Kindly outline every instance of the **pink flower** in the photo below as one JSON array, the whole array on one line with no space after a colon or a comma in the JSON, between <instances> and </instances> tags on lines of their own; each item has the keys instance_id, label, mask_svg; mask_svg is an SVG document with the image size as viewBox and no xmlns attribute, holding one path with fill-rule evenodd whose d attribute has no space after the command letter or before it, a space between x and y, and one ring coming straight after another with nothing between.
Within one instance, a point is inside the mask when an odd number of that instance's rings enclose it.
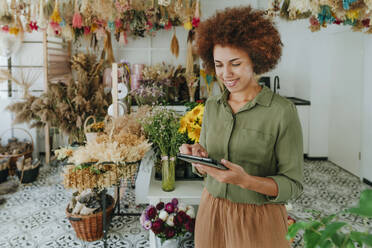
<instances>
[{"instance_id":1,"label":"pink flower","mask_svg":"<svg viewBox=\"0 0 372 248\"><path fill-rule=\"evenodd\" d=\"M169 214L174 212L174 207L172 203L168 203L165 205L165 209Z\"/></svg>"},{"instance_id":2,"label":"pink flower","mask_svg":"<svg viewBox=\"0 0 372 248\"><path fill-rule=\"evenodd\" d=\"M120 19L116 19L115 22L115 24L116 28L120 28L122 25L122 23Z\"/></svg>"},{"instance_id":3,"label":"pink flower","mask_svg":"<svg viewBox=\"0 0 372 248\"><path fill-rule=\"evenodd\" d=\"M146 215L148 218L149 219L154 219L156 217L157 211L155 207L153 206L151 206L147 211Z\"/></svg>"},{"instance_id":4,"label":"pink flower","mask_svg":"<svg viewBox=\"0 0 372 248\"><path fill-rule=\"evenodd\" d=\"M156 209L160 211L161 210L164 208L164 202L160 202L156 205Z\"/></svg>"},{"instance_id":5,"label":"pink flower","mask_svg":"<svg viewBox=\"0 0 372 248\"><path fill-rule=\"evenodd\" d=\"M163 231L163 223L164 223L161 219L157 219L152 225L151 230L155 233L153 234L158 234Z\"/></svg>"},{"instance_id":6,"label":"pink flower","mask_svg":"<svg viewBox=\"0 0 372 248\"><path fill-rule=\"evenodd\" d=\"M152 225L151 221L149 220L145 220L143 225L144 229L148 230L151 229Z\"/></svg>"}]
</instances>

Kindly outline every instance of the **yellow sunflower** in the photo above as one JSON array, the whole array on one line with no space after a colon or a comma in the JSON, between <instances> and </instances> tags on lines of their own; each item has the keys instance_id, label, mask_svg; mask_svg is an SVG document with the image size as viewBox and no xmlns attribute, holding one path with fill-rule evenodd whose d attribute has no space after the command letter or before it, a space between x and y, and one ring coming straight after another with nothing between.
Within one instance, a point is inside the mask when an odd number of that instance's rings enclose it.
<instances>
[{"instance_id":1,"label":"yellow sunflower","mask_svg":"<svg viewBox=\"0 0 372 248\"><path fill-rule=\"evenodd\" d=\"M196 128L192 128L194 129L190 132L188 132L188 135L191 140L197 142L199 142L200 135L201 129L200 127Z\"/></svg>"},{"instance_id":2,"label":"yellow sunflower","mask_svg":"<svg viewBox=\"0 0 372 248\"><path fill-rule=\"evenodd\" d=\"M187 129L187 121L186 116L185 116L181 118L180 121L180 128L178 130L179 133L185 133Z\"/></svg>"}]
</instances>

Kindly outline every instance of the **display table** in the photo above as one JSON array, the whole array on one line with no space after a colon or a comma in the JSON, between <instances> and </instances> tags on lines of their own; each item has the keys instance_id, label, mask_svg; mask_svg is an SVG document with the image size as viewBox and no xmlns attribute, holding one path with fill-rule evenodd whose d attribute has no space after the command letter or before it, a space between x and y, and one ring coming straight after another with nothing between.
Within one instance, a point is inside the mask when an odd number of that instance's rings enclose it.
<instances>
[{"instance_id":1,"label":"display table","mask_svg":"<svg viewBox=\"0 0 372 248\"><path fill-rule=\"evenodd\" d=\"M155 172L155 168L153 167L151 174L149 188L147 198L150 204L155 205L160 201L167 202L173 198L177 198L180 202L191 205L199 205L200 200L203 188L203 181L176 181L175 190L171 192L166 192L161 189L161 181L157 181L154 176ZM150 248L156 248L156 242L154 233L150 230Z\"/></svg>"}]
</instances>

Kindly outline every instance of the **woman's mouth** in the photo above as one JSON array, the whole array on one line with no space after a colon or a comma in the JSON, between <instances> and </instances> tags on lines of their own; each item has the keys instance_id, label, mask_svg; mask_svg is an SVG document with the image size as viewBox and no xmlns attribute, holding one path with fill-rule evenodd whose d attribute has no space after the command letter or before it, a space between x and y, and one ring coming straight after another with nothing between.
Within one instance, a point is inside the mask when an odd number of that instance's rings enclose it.
<instances>
[{"instance_id":1,"label":"woman's mouth","mask_svg":"<svg viewBox=\"0 0 372 248\"><path fill-rule=\"evenodd\" d=\"M237 82L238 84L238 79L233 79L235 80L224 80L225 85L230 88L236 86Z\"/></svg>"}]
</instances>

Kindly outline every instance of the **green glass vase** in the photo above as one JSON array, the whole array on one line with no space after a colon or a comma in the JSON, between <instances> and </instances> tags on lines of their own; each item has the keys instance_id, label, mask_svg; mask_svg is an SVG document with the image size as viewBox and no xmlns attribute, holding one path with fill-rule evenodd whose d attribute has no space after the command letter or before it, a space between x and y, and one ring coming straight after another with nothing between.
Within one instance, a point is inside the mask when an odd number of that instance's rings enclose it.
<instances>
[{"instance_id":1,"label":"green glass vase","mask_svg":"<svg viewBox=\"0 0 372 248\"><path fill-rule=\"evenodd\" d=\"M175 159L173 158L168 159L168 157L167 156L163 156L162 159L162 190L167 192L172 191L175 189Z\"/></svg>"}]
</instances>

